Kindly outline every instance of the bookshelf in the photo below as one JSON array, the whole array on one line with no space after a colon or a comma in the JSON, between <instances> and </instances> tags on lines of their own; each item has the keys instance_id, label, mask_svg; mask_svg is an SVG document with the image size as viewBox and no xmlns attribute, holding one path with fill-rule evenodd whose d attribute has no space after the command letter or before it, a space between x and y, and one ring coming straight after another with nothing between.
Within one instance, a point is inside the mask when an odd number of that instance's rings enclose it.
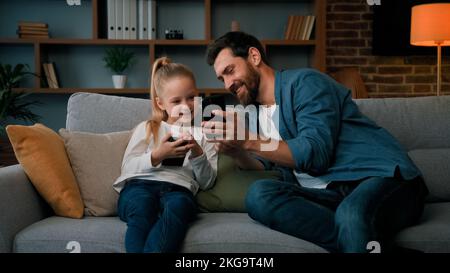
<instances>
[{"instance_id":1,"label":"bookshelf","mask_svg":"<svg viewBox=\"0 0 450 273\"><path fill-rule=\"evenodd\" d=\"M38 94L70 94L76 92L88 92L118 94L148 94L148 80L151 67L157 57L167 55L177 62L185 63L194 71L200 92L206 95L225 92L220 82L216 79L213 69L206 64L205 55L207 45L214 39L229 31L232 20L238 20L241 30L253 34L262 41L272 66L278 69L283 68L312 67L325 72L326 0L244 0L188 0L184 1L166 0L157 0L157 40L107 40L107 0L83 0L80 7L69 7L64 1L46 0L18 0L16 1L0 1L0 24L6 27L0 30L0 58L6 63L27 63L36 74L44 75L42 63L54 62L57 70L59 84L62 88L54 89L46 88L37 77L20 89ZM105 68L102 60L104 49L112 46L126 46L135 52L138 61L127 74L132 76L130 86L121 90L112 88L111 73ZM288 16L293 14L315 15L315 24L311 40L284 40L284 33L287 26ZM51 38L16 38L17 23L21 20L47 22L49 27ZM165 28L179 28L183 28L185 40L168 40L162 39Z\"/></svg>"}]
</instances>

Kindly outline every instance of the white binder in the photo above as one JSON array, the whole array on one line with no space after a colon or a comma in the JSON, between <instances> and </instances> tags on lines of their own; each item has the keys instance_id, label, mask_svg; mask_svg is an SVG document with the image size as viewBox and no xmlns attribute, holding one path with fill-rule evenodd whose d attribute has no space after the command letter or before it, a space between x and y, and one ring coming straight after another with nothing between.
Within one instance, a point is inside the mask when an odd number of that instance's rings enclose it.
<instances>
[{"instance_id":1,"label":"white binder","mask_svg":"<svg viewBox=\"0 0 450 273\"><path fill-rule=\"evenodd\" d=\"M123 4L123 39L130 39L130 0L122 0Z\"/></svg>"},{"instance_id":2,"label":"white binder","mask_svg":"<svg viewBox=\"0 0 450 273\"><path fill-rule=\"evenodd\" d=\"M130 21L129 25L130 25L129 39L137 39L137 31L138 33L137 26L137 5L136 0L129 0L130 2L130 18L129 16Z\"/></svg>"},{"instance_id":3,"label":"white binder","mask_svg":"<svg viewBox=\"0 0 450 273\"><path fill-rule=\"evenodd\" d=\"M115 12L116 16L115 20L116 24L116 39L123 39L123 4L122 0L115 0Z\"/></svg>"},{"instance_id":4,"label":"white binder","mask_svg":"<svg viewBox=\"0 0 450 273\"><path fill-rule=\"evenodd\" d=\"M107 3L107 20L108 34L107 38L110 39L116 39L116 27L115 16L116 18L115 9L115 0L108 0Z\"/></svg>"},{"instance_id":5,"label":"white binder","mask_svg":"<svg viewBox=\"0 0 450 273\"><path fill-rule=\"evenodd\" d=\"M139 19L138 30L139 28L138 35L139 39L148 39L148 30L147 32L148 26L148 0L138 0L138 5Z\"/></svg>"},{"instance_id":6,"label":"white binder","mask_svg":"<svg viewBox=\"0 0 450 273\"><path fill-rule=\"evenodd\" d=\"M156 1L154 0L148 0L148 23L149 25L148 29L148 33L149 39L155 39L157 38L156 19Z\"/></svg>"}]
</instances>

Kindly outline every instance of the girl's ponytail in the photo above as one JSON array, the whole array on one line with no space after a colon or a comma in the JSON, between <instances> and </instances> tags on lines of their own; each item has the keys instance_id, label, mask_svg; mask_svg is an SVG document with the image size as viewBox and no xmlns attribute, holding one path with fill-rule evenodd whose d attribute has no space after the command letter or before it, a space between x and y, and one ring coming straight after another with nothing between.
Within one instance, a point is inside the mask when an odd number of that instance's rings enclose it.
<instances>
[{"instance_id":1,"label":"girl's ponytail","mask_svg":"<svg viewBox=\"0 0 450 273\"><path fill-rule=\"evenodd\" d=\"M150 132L153 136L155 146L158 142L158 133L160 125L162 120L167 120L167 114L164 110L160 109L156 101L157 96L158 98L158 93L156 87L157 85L159 88L160 84L159 85L160 78L158 74L157 76L157 71L165 66L169 65L172 61L166 57L162 57L155 60L152 69L150 91L150 96L152 104L152 115L147 125L147 142L149 142Z\"/></svg>"}]
</instances>

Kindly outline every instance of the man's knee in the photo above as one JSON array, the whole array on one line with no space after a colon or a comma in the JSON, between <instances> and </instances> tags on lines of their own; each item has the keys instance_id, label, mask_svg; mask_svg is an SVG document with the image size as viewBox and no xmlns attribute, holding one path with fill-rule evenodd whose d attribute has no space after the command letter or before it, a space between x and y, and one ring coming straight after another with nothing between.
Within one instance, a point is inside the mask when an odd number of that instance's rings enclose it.
<instances>
[{"instance_id":1,"label":"man's knee","mask_svg":"<svg viewBox=\"0 0 450 273\"><path fill-rule=\"evenodd\" d=\"M275 189L276 183L280 183L278 181L263 179L265 180L258 180L251 184L246 194L245 203L247 211L250 217L261 222L267 216L267 212L270 205L272 197L277 194Z\"/></svg>"}]
</instances>

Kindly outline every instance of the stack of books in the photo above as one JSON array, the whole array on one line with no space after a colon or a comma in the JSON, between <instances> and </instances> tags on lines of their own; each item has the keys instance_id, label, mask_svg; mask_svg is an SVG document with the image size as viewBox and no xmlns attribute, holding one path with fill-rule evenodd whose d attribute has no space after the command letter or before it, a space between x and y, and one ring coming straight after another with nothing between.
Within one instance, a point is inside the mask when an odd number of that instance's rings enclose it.
<instances>
[{"instance_id":1,"label":"stack of books","mask_svg":"<svg viewBox=\"0 0 450 273\"><path fill-rule=\"evenodd\" d=\"M21 21L18 26L17 33L20 39L21 38L49 38L48 26L46 23L38 22L25 22Z\"/></svg>"},{"instance_id":2,"label":"stack of books","mask_svg":"<svg viewBox=\"0 0 450 273\"><path fill-rule=\"evenodd\" d=\"M315 16L311 15L306 16L298 15L292 15L288 17L288 22L286 27L285 36L284 38L287 40L308 40L311 38L311 34L314 26Z\"/></svg>"}]
</instances>

